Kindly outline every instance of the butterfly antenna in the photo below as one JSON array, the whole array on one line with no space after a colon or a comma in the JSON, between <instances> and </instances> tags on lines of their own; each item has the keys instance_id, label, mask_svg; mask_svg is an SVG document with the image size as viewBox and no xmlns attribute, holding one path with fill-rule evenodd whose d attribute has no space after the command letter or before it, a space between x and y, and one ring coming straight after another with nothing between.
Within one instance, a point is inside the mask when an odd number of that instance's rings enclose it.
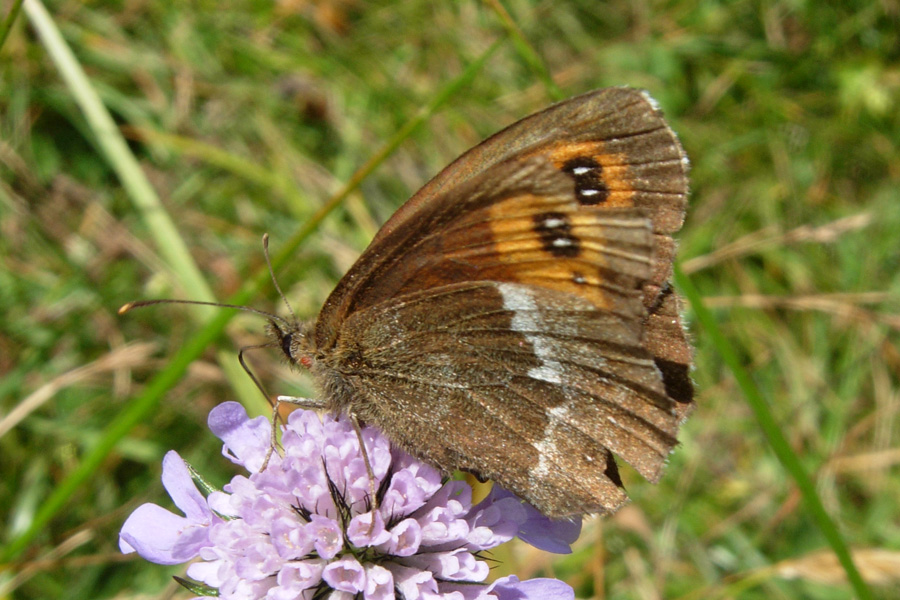
<instances>
[{"instance_id":1,"label":"butterfly antenna","mask_svg":"<svg viewBox=\"0 0 900 600\"><path fill-rule=\"evenodd\" d=\"M223 303L190 300L170 299L154 299L152 300L146 300L129 302L121 306L118 310L118 314L122 315L134 309L153 305L164 304L183 304L207 306L222 308L230 308L257 314L279 323L287 327L292 324L282 317L265 311L246 306Z\"/></svg>"},{"instance_id":2,"label":"butterfly antenna","mask_svg":"<svg viewBox=\"0 0 900 600\"><path fill-rule=\"evenodd\" d=\"M291 316L292 322L297 324L297 319L295 314L280 286L275 275L273 267L270 258L268 246L268 241L269 237L266 232L263 236L264 256L268 267L273 284Z\"/></svg>"},{"instance_id":3,"label":"butterfly antenna","mask_svg":"<svg viewBox=\"0 0 900 600\"><path fill-rule=\"evenodd\" d=\"M124 314L132 309L159 304L189 304L211 306L222 308L231 308L259 314L279 323L286 328L292 325L282 317L250 307L229 304L200 301L165 299L150 300L130 302L124 305L118 310L118 314ZM238 358L240 365L271 406L273 404L260 380L254 374L247 363L244 356L245 351L263 348L275 348L277 344L270 342L263 344L245 346L239 349Z\"/></svg>"}]
</instances>

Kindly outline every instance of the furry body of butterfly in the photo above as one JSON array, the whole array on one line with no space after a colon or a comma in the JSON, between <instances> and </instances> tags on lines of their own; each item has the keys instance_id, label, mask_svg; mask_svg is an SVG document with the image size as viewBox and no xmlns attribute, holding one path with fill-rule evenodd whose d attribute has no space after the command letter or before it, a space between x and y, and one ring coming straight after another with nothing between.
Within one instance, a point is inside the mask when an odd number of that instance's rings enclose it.
<instances>
[{"instance_id":1,"label":"furry body of butterfly","mask_svg":"<svg viewBox=\"0 0 900 600\"><path fill-rule=\"evenodd\" d=\"M399 209L333 291L315 322L287 326L271 323L270 333L291 361L309 368L322 390L327 408L379 426L396 445L446 471L462 469L496 481L550 516L613 512L627 500L613 455L619 456L650 481L657 482L681 423L694 404L689 371L692 351L681 323L679 299L669 284L675 245L671 236L682 224L687 198L687 161L680 144L653 101L643 91L608 87L565 101L510 126L458 158Z\"/></svg>"}]
</instances>

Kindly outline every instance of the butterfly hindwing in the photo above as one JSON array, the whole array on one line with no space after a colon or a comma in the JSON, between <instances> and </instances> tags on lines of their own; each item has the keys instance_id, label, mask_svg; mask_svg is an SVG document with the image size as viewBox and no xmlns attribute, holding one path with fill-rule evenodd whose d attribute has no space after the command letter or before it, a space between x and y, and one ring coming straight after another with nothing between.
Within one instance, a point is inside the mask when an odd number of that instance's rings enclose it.
<instances>
[{"instance_id":1,"label":"butterfly hindwing","mask_svg":"<svg viewBox=\"0 0 900 600\"><path fill-rule=\"evenodd\" d=\"M626 500L610 450L630 463L648 479L656 480L675 439L679 420L667 396L651 356L643 348L634 319L595 309L590 303L568 294L521 284L483 282L452 285L408 295L398 302L384 303L353 313L334 351L331 368L343 374L358 418L380 424L393 442L446 469L461 468L494 479L530 501L545 513L556 515L612 511Z\"/></svg>"}]
</instances>

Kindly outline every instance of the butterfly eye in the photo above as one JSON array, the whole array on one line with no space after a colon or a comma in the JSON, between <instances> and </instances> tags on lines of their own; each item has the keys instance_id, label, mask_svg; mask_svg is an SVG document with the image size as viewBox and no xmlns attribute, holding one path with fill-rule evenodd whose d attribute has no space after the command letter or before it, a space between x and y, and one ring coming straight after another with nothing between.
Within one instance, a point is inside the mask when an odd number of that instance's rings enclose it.
<instances>
[{"instance_id":1,"label":"butterfly eye","mask_svg":"<svg viewBox=\"0 0 900 600\"><path fill-rule=\"evenodd\" d=\"M282 350L288 358L292 358L291 349L292 340L293 336L291 332L288 332L283 334L281 338L281 342Z\"/></svg>"}]
</instances>

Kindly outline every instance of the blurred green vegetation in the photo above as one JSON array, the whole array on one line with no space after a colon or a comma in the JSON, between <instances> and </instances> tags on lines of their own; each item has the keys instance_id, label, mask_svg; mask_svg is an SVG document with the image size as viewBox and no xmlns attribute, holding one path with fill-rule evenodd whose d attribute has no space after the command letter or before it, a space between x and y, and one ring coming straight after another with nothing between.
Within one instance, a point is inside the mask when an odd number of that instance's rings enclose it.
<instances>
[{"instance_id":1,"label":"blurred green vegetation","mask_svg":"<svg viewBox=\"0 0 900 600\"><path fill-rule=\"evenodd\" d=\"M212 481L223 484L231 474L204 422L212 405L239 397L260 413L266 409L235 367L237 347L263 341L262 321L251 315L235 315L215 343L197 337L208 315L180 306L155 306L120 317L115 312L126 301L151 297L203 298L207 292L224 302L242 290L255 308L284 311L266 278L260 237L268 231L274 255L288 248L278 278L299 316L311 316L385 219L430 176L485 136L563 96L613 84L647 88L662 105L692 159L693 196L680 247L681 266L706 299L735 352L745 362L877 598L900 598L900 346L900 3L880 2L527 2L366 2L347 0L256 2L59 1L46 7L162 204L143 210L115 163L103 143L110 138L86 117L71 86L36 31L33 10L22 10L0 52L0 390L2 545L20 542L53 493L64 500L0 575L1 597L86 599L170 595L184 567L164 568L118 554L116 534L128 512L146 500L171 506L158 480L164 451L175 448ZM573 556L552 557L513 543L498 553L498 573L559 576L573 585L579 597L618 599L845 599L851 594L843 572L770 447L714 345L696 327L698 403L662 483L655 487L626 472L633 503L609 519L589 521ZM249 356L256 373L277 393L314 394L308 381L262 350ZM323 220L320 210L388 142L431 103L438 104ZM58 490L80 467L85 471L69 498ZM193 344L201 357L176 363ZM190 284L191 262L206 283ZM309 238L295 237L315 217ZM169 215L173 229L159 225L158 215ZM152 384L165 371L172 383Z\"/></svg>"}]
</instances>

